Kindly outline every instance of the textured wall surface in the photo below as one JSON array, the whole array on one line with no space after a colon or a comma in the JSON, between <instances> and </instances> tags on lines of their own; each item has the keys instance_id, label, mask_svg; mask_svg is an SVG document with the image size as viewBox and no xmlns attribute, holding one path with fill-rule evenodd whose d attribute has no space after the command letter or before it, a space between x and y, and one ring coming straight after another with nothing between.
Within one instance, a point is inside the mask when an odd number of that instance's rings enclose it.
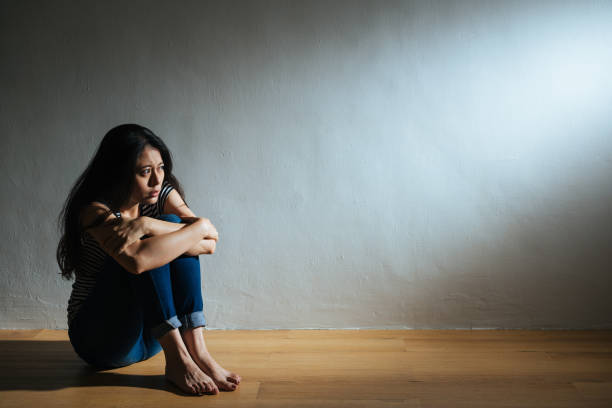
<instances>
[{"instance_id":1,"label":"textured wall surface","mask_svg":"<svg viewBox=\"0 0 612 408\"><path fill-rule=\"evenodd\" d=\"M277 1L213 2L189 1L1 1L0 21L0 106L2 238L0 252L0 328L66 328L66 306L72 283L61 279L54 255L59 235L54 222L72 184L84 169L105 132L119 123L135 122L153 129L172 150L189 205L197 215L210 218L221 234L215 255L201 255L206 316L210 328L612 328L612 255L612 2Z\"/></svg>"}]
</instances>

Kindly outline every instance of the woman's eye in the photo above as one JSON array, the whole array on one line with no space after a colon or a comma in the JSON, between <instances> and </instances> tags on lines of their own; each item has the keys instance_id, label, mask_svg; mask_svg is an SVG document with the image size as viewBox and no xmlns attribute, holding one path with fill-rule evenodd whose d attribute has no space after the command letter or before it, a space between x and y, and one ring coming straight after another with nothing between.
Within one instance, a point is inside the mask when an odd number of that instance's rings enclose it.
<instances>
[{"instance_id":1,"label":"woman's eye","mask_svg":"<svg viewBox=\"0 0 612 408\"><path fill-rule=\"evenodd\" d=\"M150 169L146 168L148 169L146 169L141 173L143 176L148 174L150 173ZM163 165L159 167L161 168L161 169L165 171L165 165Z\"/></svg>"}]
</instances>

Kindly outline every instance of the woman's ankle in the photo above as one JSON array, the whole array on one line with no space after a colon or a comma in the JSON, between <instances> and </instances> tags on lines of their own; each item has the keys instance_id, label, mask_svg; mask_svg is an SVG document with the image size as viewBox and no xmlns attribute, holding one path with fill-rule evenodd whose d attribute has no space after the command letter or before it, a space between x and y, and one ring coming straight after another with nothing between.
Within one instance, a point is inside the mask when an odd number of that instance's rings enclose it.
<instances>
[{"instance_id":1,"label":"woman's ankle","mask_svg":"<svg viewBox=\"0 0 612 408\"><path fill-rule=\"evenodd\" d=\"M178 329L173 329L168 332L158 339L158 341L162 347L165 356L167 361L172 360L177 360L184 361L191 360L191 356L187 347Z\"/></svg>"},{"instance_id":2,"label":"woman's ankle","mask_svg":"<svg viewBox=\"0 0 612 408\"><path fill-rule=\"evenodd\" d=\"M210 355L204 340L203 331L201 327L195 328L190 328L179 331L186 346L191 354L200 357L206 357Z\"/></svg>"}]
</instances>

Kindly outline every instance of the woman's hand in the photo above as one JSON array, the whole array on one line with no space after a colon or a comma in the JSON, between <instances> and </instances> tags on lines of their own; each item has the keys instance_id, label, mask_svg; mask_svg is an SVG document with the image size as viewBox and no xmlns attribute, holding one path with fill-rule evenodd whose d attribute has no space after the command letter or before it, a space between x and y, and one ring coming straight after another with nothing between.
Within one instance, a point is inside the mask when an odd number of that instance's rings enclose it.
<instances>
[{"instance_id":1,"label":"woman's hand","mask_svg":"<svg viewBox=\"0 0 612 408\"><path fill-rule=\"evenodd\" d=\"M211 239L203 239L197 244L186 252L185 255L196 256L210 254L214 254L216 247L216 241Z\"/></svg>"},{"instance_id":2,"label":"woman's hand","mask_svg":"<svg viewBox=\"0 0 612 408\"><path fill-rule=\"evenodd\" d=\"M117 234L110 237L108 244L116 254L120 254L124 252L127 247L141 239L142 236L148 234L147 221L148 217L142 216L141 217L131 218L124 217L117 219L116 224L113 229Z\"/></svg>"},{"instance_id":3,"label":"woman's hand","mask_svg":"<svg viewBox=\"0 0 612 408\"><path fill-rule=\"evenodd\" d=\"M216 243L218 240L218 233L216 229L210 221L210 220L206 218L187 216L180 216L181 220L186 223L189 224L196 222L199 222L203 224L203 228L205 232L203 239L208 240L214 240Z\"/></svg>"}]
</instances>

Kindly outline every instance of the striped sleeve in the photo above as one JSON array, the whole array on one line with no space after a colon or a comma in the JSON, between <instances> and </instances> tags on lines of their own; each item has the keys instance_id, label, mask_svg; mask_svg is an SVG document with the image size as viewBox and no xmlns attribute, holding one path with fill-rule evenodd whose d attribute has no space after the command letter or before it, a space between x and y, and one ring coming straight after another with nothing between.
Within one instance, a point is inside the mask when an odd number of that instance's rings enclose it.
<instances>
[{"instance_id":1,"label":"striped sleeve","mask_svg":"<svg viewBox=\"0 0 612 408\"><path fill-rule=\"evenodd\" d=\"M169 194L173 189L173 187L169 182L165 181L164 181L160 192L159 197L157 204L158 214L164 214L163 209L167 198Z\"/></svg>"}]
</instances>

